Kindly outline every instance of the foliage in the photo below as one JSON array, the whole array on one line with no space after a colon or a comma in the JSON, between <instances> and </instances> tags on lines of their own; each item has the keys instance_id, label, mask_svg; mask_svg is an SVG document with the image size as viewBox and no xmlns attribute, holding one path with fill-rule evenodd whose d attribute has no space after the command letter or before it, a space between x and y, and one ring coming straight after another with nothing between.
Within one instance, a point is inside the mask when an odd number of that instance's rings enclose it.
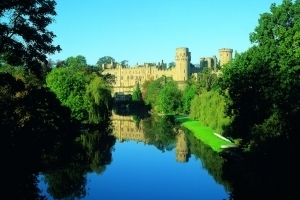
<instances>
[{"instance_id":1,"label":"foliage","mask_svg":"<svg viewBox=\"0 0 300 200\"><path fill-rule=\"evenodd\" d=\"M26 70L22 67L15 67L10 65L3 61L1 65L0 63L0 74L1 72L6 73L8 73L15 77L18 80L22 80L20 81L24 82L26 88L28 89L34 87L42 87L44 83L44 79L46 75L50 70L48 67L49 66L42 65L42 71L40 75L39 76L39 77L32 73L30 70ZM40 77L42 77L42 80L39 78Z\"/></svg>"},{"instance_id":2,"label":"foliage","mask_svg":"<svg viewBox=\"0 0 300 200\"><path fill-rule=\"evenodd\" d=\"M128 60L124 60L120 62L120 65L123 67L121 68L126 68L128 65Z\"/></svg>"},{"instance_id":3,"label":"foliage","mask_svg":"<svg viewBox=\"0 0 300 200\"><path fill-rule=\"evenodd\" d=\"M169 70L170 69L175 67L176 66L175 62L170 62L168 65Z\"/></svg>"},{"instance_id":4,"label":"foliage","mask_svg":"<svg viewBox=\"0 0 300 200\"><path fill-rule=\"evenodd\" d=\"M96 123L108 118L110 111L112 108L112 102L111 89L109 86L102 77L96 76L91 80L91 81L87 87L86 89L86 93L85 95L88 102L89 110L88 108L89 117L89 121L95 123Z\"/></svg>"},{"instance_id":5,"label":"foliage","mask_svg":"<svg viewBox=\"0 0 300 200\"><path fill-rule=\"evenodd\" d=\"M97 66L101 69L103 70L102 66L104 63L104 67L105 66L112 63L114 64L115 63L115 59L109 56L104 56L100 58L99 58L96 64L96 66Z\"/></svg>"},{"instance_id":6,"label":"foliage","mask_svg":"<svg viewBox=\"0 0 300 200\"><path fill-rule=\"evenodd\" d=\"M159 112L169 113L180 112L181 110L181 92L178 88L178 86L176 82L169 78L165 77L161 77L161 78L155 80L147 81L143 84L143 98L145 102L146 105L152 105L150 106Z\"/></svg>"},{"instance_id":7,"label":"foliage","mask_svg":"<svg viewBox=\"0 0 300 200\"><path fill-rule=\"evenodd\" d=\"M8 0L2 0L0 4L0 16L2 19L0 25L0 54L8 64L15 66L24 66L40 75L42 63L47 63L47 56L61 50L60 46L54 46L52 43L54 38L56 37L53 32L47 30L47 26L53 22L56 15L55 8L56 2L53 0L32 0L26 1L18 0L14 1Z\"/></svg>"},{"instance_id":8,"label":"foliage","mask_svg":"<svg viewBox=\"0 0 300 200\"><path fill-rule=\"evenodd\" d=\"M139 83L136 85L136 87L132 94L132 100L135 101L140 101L142 98L142 94Z\"/></svg>"},{"instance_id":9,"label":"foliage","mask_svg":"<svg viewBox=\"0 0 300 200\"><path fill-rule=\"evenodd\" d=\"M177 84L173 81L168 81L164 86L159 92L159 94L155 103L157 111L160 112L167 114L173 113L179 111L181 107L181 92L178 88Z\"/></svg>"},{"instance_id":10,"label":"foliage","mask_svg":"<svg viewBox=\"0 0 300 200\"><path fill-rule=\"evenodd\" d=\"M213 90L208 92L203 92L201 95L197 96L192 100L191 105L191 109L190 116L191 118L199 120L203 126L207 126L211 128L218 133L222 134L224 131L224 126L228 125L231 122L229 117L226 117L224 113L225 111L225 103L224 96L220 95L218 91Z\"/></svg>"},{"instance_id":11,"label":"foliage","mask_svg":"<svg viewBox=\"0 0 300 200\"><path fill-rule=\"evenodd\" d=\"M143 85L143 98L146 104L147 105L151 105L151 106L155 105L155 104L157 97L158 96L160 91L163 87L163 78L160 78L156 80L145 81Z\"/></svg>"},{"instance_id":12,"label":"foliage","mask_svg":"<svg viewBox=\"0 0 300 200\"><path fill-rule=\"evenodd\" d=\"M47 86L56 94L62 105L66 106L70 108L72 112L72 117L83 122L96 123L107 118L112 107L111 89L109 85L105 80L106 76L102 76L95 73L89 73L87 68L81 67L77 68L71 67L65 67L63 68L56 68L52 70L49 74L46 79Z\"/></svg>"},{"instance_id":13,"label":"foliage","mask_svg":"<svg viewBox=\"0 0 300 200\"><path fill-rule=\"evenodd\" d=\"M56 94L58 99L61 101L62 105L66 106L70 108L72 112L72 117L78 120L87 120L88 116L89 103L85 96L86 92L86 88L92 77L86 76L85 72L80 71L76 71L72 68L67 67L65 68L56 68L51 71L46 78L46 82L48 87Z\"/></svg>"},{"instance_id":14,"label":"foliage","mask_svg":"<svg viewBox=\"0 0 300 200\"><path fill-rule=\"evenodd\" d=\"M81 55L79 55L75 57L72 56L67 58L64 63L67 66L77 68L81 67L85 67L87 66L87 62L85 57Z\"/></svg>"},{"instance_id":15,"label":"foliage","mask_svg":"<svg viewBox=\"0 0 300 200\"><path fill-rule=\"evenodd\" d=\"M65 107L61 107L59 102L56 98L54 94L47 89L43 88L40 89L32 87L30 91L26 91L22 81L16 81L11 75L5 74L1 74L0 90L1 94L0 105L2 110L1 115L2 120L0 125L2 132L2 147L10 148L19 147L26 145L27 151L24 152L30 153L19 157L20 161L24 159L29 163L32 159L43 157L36 152L48 154L56 149L59 142L62 142L69 139L68 133L71 129L69 120L70 114L69 110ZM38 151L38 149L42 149L42 151ZM21 155L21 151L17 154ZM59 125L60 130L57 129ZM43 146L35 145L39 144Z\"/></svg>"},{"instance_id":16,"label":"foliage","mask_svg":"<svg viewBox=\"0 0 300 200\"><path fill-rule=\"evenodd\" d=\"M217 87L218 79L217 75L215 74L213 69L206 67L202 69L201 72L198 73L199 79L196 84L195 86L198 87L199 91L200 92L205 91L209 91Z\"/></svg>"},{"instance_id":17,"label":"foliage","mask_svg":"<svg viewBox=\"0 0 300 200\"><path fill-rule=\"evenodd\" d=\"M227 114L234 117L232 124L228 129L228 135L243 138L245 142L252 140L263 141L271 137L281 137L284 139L290 139L298 137L300 110L300 90L299 86L300 82L299 78L300 72L299 48L300 6L300 1L284 0L281 5L272 4L270 10L272 12L262 14L259 20L259 24L250 35L250 40L254 45L245 52L237 56L228 66L224 67L222 82L221 84L223 91L227 90L226 95L228 103ZM256 137L259 131L260 136Z\"/></svg>"},{"instance_id":18,"label":"foliage","mask_svg":"<svg viewBox=\"0 0 300 200\"><path fill-rule=\"evenodd\" d=\"M182 97L182 106L183 112L190 112L191 104L192 99L195 97L196 93L196 89L190 85L189 85L184 89Z\"/></svg>"}]
</instances>

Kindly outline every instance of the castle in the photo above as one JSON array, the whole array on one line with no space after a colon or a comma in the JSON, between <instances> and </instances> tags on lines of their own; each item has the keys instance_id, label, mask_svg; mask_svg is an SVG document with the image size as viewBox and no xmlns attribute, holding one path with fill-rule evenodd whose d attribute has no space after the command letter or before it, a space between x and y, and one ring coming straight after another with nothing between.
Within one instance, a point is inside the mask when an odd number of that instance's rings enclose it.
<instances>
[{"instance_id":1,"label":"castle","mask_svg":"<svg viewBox=\"0 0 300 200\"><path fill-rule=\"evenodd\" d=\"M232 59L232 54L233 50L226 48L219 49L219 54L220 62L218 62L216 56L204 58L200 58L200 67L195 67L190 63L191 59L191 54L188 48L184 47L179 47L181 48L176 48L175 57L175 67L169 68L163 68L164 64L163 62L153 66L148 63L141 65L136 64L134 67L124 67L119 64L116 65L113 63L101 67L105 70L101 73L106 74L111 74L115 76L115 83L113 86L113 93L123 93L125 94L132 93L135 88L137 84L142 84L148 80L153 80L157 79L161 77L170 77L178 83L179 87L183 87L188 79L192 76L198 77L197 75L203 67L207 67L212 68L216 71L218 67L221 67Z\"/></svg>"}]
</instances>

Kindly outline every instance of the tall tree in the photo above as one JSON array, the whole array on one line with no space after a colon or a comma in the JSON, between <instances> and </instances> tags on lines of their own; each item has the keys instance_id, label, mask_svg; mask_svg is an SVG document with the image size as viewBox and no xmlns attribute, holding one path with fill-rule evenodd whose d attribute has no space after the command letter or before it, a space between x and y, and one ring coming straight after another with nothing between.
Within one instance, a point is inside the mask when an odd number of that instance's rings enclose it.
<instances>
[{"instance_id":1,"label":"tall tree","mask_svg":"<svg viewBox=\"0 0 300 200\"><path fill-rule=\"evenodd\" d=\"M271 12L262 14L259 20L259 24L250 35L250 41L255 45L245 52L236 56L233 62L224 68L222 87L225 91L229 91L224 94L228 97L228 114L235 116L231 126L232 130L230 133L246 140L265 140L268 138L280 137L285 139L297 137L297 133L300 127L298 120L300 116L300 82L299 78L300 74L300 34L299 30L300 24L300 1L284 0L281 5L272 4L270 8Z\"/></svg>"},{"instance_id":2,"label":"tall tree","mask_svg":"<svg viewBox=\"0 0 300 200\"><path fill-rule=\"evenodd\" d=\"M134 91L133 90L132 99L134 101L140 101L142 98L142 94L139 83L136 85L136 87Z\"/></svg>"},{"instance_id":3,"label":"tall tree","mask_svg":"<svg viewBox=\"0 0 300 200\"><path fill-rule=\"evenodd\" d=\"M47 26L53 22L56 15L55 8L56 2L53 0L13 0L15 1L7 0L2 0L0 3L0 54L10 65L17 66L24 66L29 69L30 69L39 74L41 70L42 63L47 63L47 55L61 50L60 45L56 46L52 44L54 38L56 37L53 32L47 30Z\"/></svg>"}]
</instances>

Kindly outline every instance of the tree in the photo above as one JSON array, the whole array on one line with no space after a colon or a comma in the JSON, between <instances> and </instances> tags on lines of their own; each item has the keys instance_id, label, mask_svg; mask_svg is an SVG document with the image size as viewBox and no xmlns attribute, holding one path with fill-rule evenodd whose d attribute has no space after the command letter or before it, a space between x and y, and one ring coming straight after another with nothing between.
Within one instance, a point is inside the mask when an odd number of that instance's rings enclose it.
<instances>
[{"instance_id":1,"label":"tree","mask_svg":"<svg viewBox=\"0 0 300 200\"><path fill-rule=\"evenodd\" d=\"M181 92L178 88L178 85L173 81L168 81L160 91L159 94L156 98L157 111L165 113L165 114L174 113L178 111L179 111L181 100Z\"/></svg>"},{"instance_id":2,"label":"tree","mask_svg":"<svg viewBox=\"0 0 300 200\"><path fill-rule=\"evenodd\" d=\"M88 111L89 115L89 121L91 122L98 123L108 118L109 114L107 114L111 111L112 107L112 102L111 89L109 86L102 77L96 76L95 76L86 88L86 95L85 93L86 98L89 103L89 107Z\"/></svg>"},{"instance_id":3,"label":"tree","mask_svg":"<svg viewBox=\"0 0 300 200\"><path fill-rule=\"evenodd\" d=\"M53 32L47 30L47 26L53 22L56 15L55 8L56 2L53 0L26 0L28 1L18 0L14 1L8 0L2 0L0 3L0 17L5 20L0 21L0 54L8 64L15 66L24 66L39 74L43 63L47 63L47 55L61 50L60 46L54 46L52 43L54 38L56 37Z\"/></svg>"},{"instance_id":4,"label":"tree","mask_svg":"<svg viewBox=\"0 0 300 200\"><path fill-rule=\"evenodd\" d=\"M175 62L171 62L168 64L168 68L170 68L170 69L176 66Z\"/></svg>"},{"instance_id":5,"label":"tree","mask_svg":"<svg viewBox=\"0 0 300 200\"><path fill-rule=\"evenodd\" d=\"M128 60L124 60L120 62L120 65L124 68L126 68L128 65Z\"/></svg>"},{"instance_id":6,"label":"tree","mask_svg":"<svg viewBox=\"0 0 300 200\"><path fill-rule=\"evenodd\" d=\"M155 104L155 102L160 91L163 87L162 78L160 78L154 81L154 80L149 81L145 81L143 85L143 98L146 104L147 105L151 105L153 108Z\"/></svg>"},{"instance_id":7,"label":"tree","mask_svg":"<svg viewBox=\"0 0 300 200\"><path fill-rule=\"evenodd\" d=\"M183 111L185 112L189 112L190 110L191 102L194 97L195 97L196 93L196 89L193 87L189 85L184 89L182 97Z\"/></svg>"},{"instance_id":8,"label":"tree","mask_svg":"<svg viewBox=\"0 0 300 200\"><path fill-rule=\"evenodd\" d=\"M271 12L262 14L259 20L259 24L250 35L250 40L254 45L245 52L236 56L233 62L223 68L223 75L221 84L227 98L227 114L234 117L229 134L242 138L246 141L254 140L257 141L262 141L277 137L292 141L297 135L299 128L300 106L300 82L299 78L300 72L300 34L299 30L300 24L300 1L284 0L281 5L272 4L270 8Z\"/></svg>"},{"instance_id":9,"label":"tree","mask_svg":"<svg viewBox=\"0 0 300 200\"><path fill-rule=\"evenodd\" d=\"M74 56L69 57L65 60L65 64L66 66L78 68L79 67L85 67L87 66L87 62L85 57L81 55L77 55L79 56L73 57Z\"/></svg>"},{"instance_id":10,"label":"tree","mask_svg":"<svg viewBox=\"0 0 300 200\"><path fill-rule=\"evenodd\" d=\"M198 92L204 91L202 90L209 91L213 89L213 88L217 86L217 82L218 78L216 74L212 72L214 70L207 67L205 67L198 73L199 77L199 79L198 83L195 84L198 85L199 90L201 90Z\"/></svg>"},{"instance_id":11,"label":"tree","mask_svg":"<svg viewBox=\"0 0 300 200\"><path fill-rule=\"evenodd\" d=\"M109 56L105 56L100 58L99 58L96 64L101 70L102 68L103 63L105 66L112 63L114 64L115 63L115 59Z\"/></svg>"},{"instance_id":12,"label":"tree","mask_svg":"<svg viewBox=\"0 0 300 200\"><path fill-rule=\"evenodd\" d=\"M86 88L92 78L85 73L81 71L77 71L72 68L66 67L64 68L56 68L51 71L46 78L46 82L48 87L56 94L58 99L61 101L62 105L66 106L70 108L72 112L72 117L78 120L88 120L88 115L89 103L86 97Z\"/></svg>"},{"instance_id":13,"label":"tree","mask_svg":"<svg viewBox=\"0 0 300 200\"><path fill-rule=\"evenodd\" d=\"M132 98L133 101L140 101L142 96L141 90L139 84L137 84L135 90L133 91Z\"/></svg>"}]
</instances>

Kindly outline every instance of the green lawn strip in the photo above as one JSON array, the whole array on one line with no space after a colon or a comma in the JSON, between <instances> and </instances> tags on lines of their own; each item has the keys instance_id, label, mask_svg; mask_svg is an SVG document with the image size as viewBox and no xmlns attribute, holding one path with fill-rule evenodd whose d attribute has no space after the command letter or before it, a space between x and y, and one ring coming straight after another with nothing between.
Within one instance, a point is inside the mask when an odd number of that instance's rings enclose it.
<instances>
[{"instance_id":1,"label":"green lawn strip","mask_svg":"<svg viewBox=\"0 0 300 200\"><path fill-rule=\"evenodd\" d=\"M221 151L221 145L224 145L233 144L229 142L221 139L218 137L214 135L214 131L211 128L202 126L201 125L199 121L193 120L186 116L177 116L179 115L175 116L176 121L180 122L181 124L192 132L193 132L196 138L201 140L204 143L210 146L214 151L219 152Z\"/></svg>"}]
</instances>

